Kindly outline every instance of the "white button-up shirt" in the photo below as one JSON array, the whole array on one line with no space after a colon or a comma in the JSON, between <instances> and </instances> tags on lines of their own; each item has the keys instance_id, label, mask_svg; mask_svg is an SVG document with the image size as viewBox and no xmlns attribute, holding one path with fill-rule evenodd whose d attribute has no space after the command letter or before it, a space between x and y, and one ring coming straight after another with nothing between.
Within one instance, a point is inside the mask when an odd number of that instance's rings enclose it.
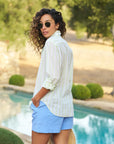
<instances>
[{"instance_id":1,"label":"white button-up shirt","mask_svg":"<svg viewBox=\"0 0 114 144\"><path fill-rule=\"evenodd\" d=\"M69 47L67 43L61 36L61 35L60 31L57 30L52 36L47 39L44 47L41 54L41 59L39 68L36 80L36 83L33 96L35 96L38 91L43 87L51 90L40 100L44 102L52 113L58 116L65 117L69 117L74 115L73 106L73 101L71 89L72 89L73 77L73 56L71 48Z\"/></svg>"}]
</instances>

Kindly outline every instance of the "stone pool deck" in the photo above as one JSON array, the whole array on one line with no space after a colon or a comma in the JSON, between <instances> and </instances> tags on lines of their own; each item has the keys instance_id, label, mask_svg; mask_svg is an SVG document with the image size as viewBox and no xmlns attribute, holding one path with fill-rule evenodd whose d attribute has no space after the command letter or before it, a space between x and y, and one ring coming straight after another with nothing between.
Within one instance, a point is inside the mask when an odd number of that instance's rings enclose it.
<instances>
[{"instance_id":1,"label":"stone pool deck","mask_svg":"<svg viewBox=\"0 0 114 144\"><path fill-rule=\"evenodd\" d=\"M114 101L108 101L100 99L96 99L84 100L75 100L74 98L73 102L77 104L85 106L94 108L110 112L114 114ZM32 94L34 90L34 86L28 85L27 85L23 87L16 86L5 84L2 85L1 83L0 88L9 89L20 91L21 91L25 92L30 93ZM31 144L31 137L27 135L23 134L20 133L13 130L10 131L13 131L15 133L23 140L24 144Z\"/></svg>"}]
</instances>

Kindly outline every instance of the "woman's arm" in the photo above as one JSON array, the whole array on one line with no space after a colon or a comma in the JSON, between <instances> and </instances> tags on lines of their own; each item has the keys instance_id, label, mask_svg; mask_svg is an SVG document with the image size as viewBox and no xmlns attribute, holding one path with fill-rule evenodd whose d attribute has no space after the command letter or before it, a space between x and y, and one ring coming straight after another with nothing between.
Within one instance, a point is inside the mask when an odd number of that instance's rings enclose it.
<instances>
[{"instance_id":1,"label":"woman's arm","mask_svg":"<svg viewBox=\"0 0 114 144\"><path fill-rule=\"evenodd\" d=\"M39 106L39 102L41 98L45 96L50 90L43 87L40 89L40 90L32 99L33 104L37 107Z\"/></svg>"}]
</instances>

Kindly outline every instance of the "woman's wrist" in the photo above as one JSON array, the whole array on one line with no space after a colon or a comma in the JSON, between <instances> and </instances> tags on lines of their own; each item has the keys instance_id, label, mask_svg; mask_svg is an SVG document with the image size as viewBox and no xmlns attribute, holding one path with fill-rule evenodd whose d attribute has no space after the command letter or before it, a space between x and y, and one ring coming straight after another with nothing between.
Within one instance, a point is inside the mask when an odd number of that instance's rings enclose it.
<instances>
[{"instance_id":1,"label":"woman's wrist","mask_svg":"<svg viewBox=\"0 0 114 144\"><path fill-rule=\"evenodd\" d=\"M32 101L37 102L39 102L41 98L43 98L50 90L43 87L42 87L40 91L32 98Z\"/></svg>"},{"instance_id":2,"label":"woman's wrist","mask_svg":"<svg viewBox=\"0 0 114 144\"><path fill-rule=\"evenodd\" d=\"M35 101L39 102L41 98L40 97L38 94L39 93L37 93L34 98L35 98Z\"/></svg>"}]
</instances>

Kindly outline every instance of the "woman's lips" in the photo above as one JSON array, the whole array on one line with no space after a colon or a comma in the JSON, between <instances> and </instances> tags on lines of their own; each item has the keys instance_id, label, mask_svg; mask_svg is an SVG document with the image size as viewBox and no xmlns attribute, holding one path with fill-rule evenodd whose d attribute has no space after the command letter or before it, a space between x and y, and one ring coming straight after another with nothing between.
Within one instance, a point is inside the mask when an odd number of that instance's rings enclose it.
<instances>
[{"instance_id":1,"label":"woman's lips","mask_svg":"<svg viewBox=\"0 0 114 144\"><path fill-rule=\"evenodd\" d=\"M49 33L45 31L44 33L43 31L43 35L47 35Z\"/></svg>"}]
</instances>

